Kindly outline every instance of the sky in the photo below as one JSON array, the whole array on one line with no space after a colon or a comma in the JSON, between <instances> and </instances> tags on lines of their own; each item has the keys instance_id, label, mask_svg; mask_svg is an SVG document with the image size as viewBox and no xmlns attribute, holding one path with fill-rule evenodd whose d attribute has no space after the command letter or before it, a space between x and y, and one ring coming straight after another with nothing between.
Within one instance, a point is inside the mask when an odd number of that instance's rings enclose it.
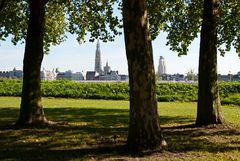
<instances>
[{"instance_id":1,"label":"sky","mask_svg":"<svg viewBox=\"0 0 240 161\"><path fill-rule=\"evenodd\" d=\"M44 56L42 67L48 70L52 70L53 68L57 68L61 71L71 70L74 72L81 72L86 73L86 71L93 71L94 69L95 54L96 48L96 42L87 42L83 44L78 44L74 36L69 35L67 40L63 43L50 49L50 54ZM184 74L193 69L196 74L198 70L199 44L199 39L196 39L190 46L188 55L179 57L178 58L177 54L170 50L168 45L166 47L166 34L162 33L157 39L153 41L153 50L155 69L157 73L157 69L160 55L164 57L168 75L177 73ZM117 37L115 41L106 43L100 41L100 45L102 62L102 66L106 66L105 65L107 61L112 70L118 70L120 74L128 74L128 70L126 57L125 50L124 38L122 34L122 36ZM20 70L22 70L23 64L24 48L24 44L19 45L15 46L10 42L10 39L4 42L0 42L0 71L10 71L15 67ZM226 53L225 57L218 56L218 74L235 74L240 71L240 60L236 53L234 49L227 53Z\"/></svg>"}]
</instances>

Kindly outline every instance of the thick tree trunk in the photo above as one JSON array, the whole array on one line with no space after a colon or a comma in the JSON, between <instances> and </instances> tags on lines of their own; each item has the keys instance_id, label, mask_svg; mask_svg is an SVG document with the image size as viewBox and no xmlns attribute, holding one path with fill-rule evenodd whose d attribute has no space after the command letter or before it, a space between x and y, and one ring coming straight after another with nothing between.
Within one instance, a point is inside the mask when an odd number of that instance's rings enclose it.
<instances>
[{"instance_id":1,"label":"thick tree trunk","mask_svg":"<svg viewBox=\"0 0 240 161\"><path fill-rule=\"evenodd\" d=\"M43 57L43 37L44 33L45 15L45 2L42 0L29 0L30 15L28 24L28 28L26 42L23 71L24 72L22 92L22 97L20 111L20 115L16 125L20 126L24 126L42 124L47 123L44 113L41 101L41 94L40 73L41 65Z\"/></svg>"},{"instance_id":2,"label":"thick tree trunk","mask_svg":"<svg viewBox=\"0 0 240 161\"><path fill-rule=\"evenodd\" d=\"M0 11L4 8L6 0L0 0Z\"/></svg>"},{"instance_id":3,"label":"thick tree trunk","mask_svg":"<svg viewBox=\"0 0 240 161\"><path fill-rule=\"evenodd\" d=\"M219 16L219 0L205 0L204 3L203 19L202 24L201 35L200 46L199 69L199 80L198 103L196 125L199 126L214 124L223 124L223 116L220 109L221 106L220 101L219 90L217 78L217 28Z\"/></svg>"},{"instance_id":4,"label":"thick tree trunk","mask_svg":"<svg viewBox=\"0 0 240 161\"><path fill-rule=\"evenodd\" d=\"M130 114L129 131L127 143L128 146L131 150L138 151L146 149L152 149L160 146L166 144L162 136L161 129L159 123L159 118L157 110L156 88L155 79L155 75L153 61L153 57L151 39L149 31L149 26L147 17L147 13L146 4L145 0L123 0L123 16L124 30L126 51L128 63L129 76L130 92Z\"/></svg>"}]
</instances>

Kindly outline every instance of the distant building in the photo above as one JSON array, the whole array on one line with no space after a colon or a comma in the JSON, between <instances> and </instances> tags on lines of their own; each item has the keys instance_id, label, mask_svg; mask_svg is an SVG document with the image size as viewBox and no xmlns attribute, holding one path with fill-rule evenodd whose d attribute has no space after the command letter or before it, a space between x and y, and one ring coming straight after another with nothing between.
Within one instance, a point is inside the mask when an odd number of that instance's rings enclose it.
<instances>
[{"instance_id":1,"label":"distant building","mask_svg":"<svg viewBox=\"0 0 240 161\"><path fill-rule=\"evenodd\" d=\"M5 78L18 79L22 79L23 77L23 71L22 70L18 70L15 68L11 71L0 71L0 78Z\"/></svg>"},{"instance_id":2,"label":"distant building","mask_svg":"<svg viewBox=\"0 0 240 161\"><path fill-rule=\"evenodd\" d=\"M72 73L71 78L71 80L79 81L84 80L84 77L82 73L80 72L75 72L77 73Z\"/></svg>"},{"instance_id":3,"label":"distant building","mask_svg":"<svg viewBox=\"0 0 240 161\"><path fill-rule=\"evenodd\" d=\"M45 70L44 67L40 74L41 81L42 80L48 80L49 81L56 80L57 74L55 70L53 69L52 71L48 70Z\"/></svg>"},{"instance_id":4,"label":"distant building","mask_svg":"<svg viewBox=\"0 0 240 161\"><path fill-rule=\"evenodd\" d=\"M160 75L160 81L185 81L186 79L184 75L185 74L181 74L177 73L178 74L164 74Z\"/></svg>"},{"instance_id":5,"label":"distant building","mask_svg":"<svg viewBox=\"0 0 240 161\"><path fill-rule=\"evenodd\" d=\"M231 77L230 79L230 75L224 75L218 74L218 81L230 81Z\"/></svg>"},{"instance_id":6,"label":"distant building","mask_svg":"<svg viewBox=\"0 0 240 161\"><path fill-rule=\"evenodd\" d=\"M111 70L111 68L108 63L108 60L105 65L102 71L101 53L100 48L100 44L98 40L97 43L95 57L95 64L94 71L87 71L86 76L86 80L114 80L118 81L122 80L124 81L128 80L128 76L126 75L119 75L118 71L115 71Z\"/></svg>"},{"instance_id":7,"label":"distant building","mask_svg":"<svg viewBox=\"0 0 240 161\"><path fill-rule=\"evenodd\" d=\"M94 71L87 71L86 76L86 80L96 80L97 73Z\"/></svg>"},{"instance_id":8,"label":"distant building","mask_svg":"<svg viewBox=\"0 0 240 161\"><path fill-rule=\"evenodd\" d=\"M185 78L184 74L180 74L178 73L173 75L172 74L171 80L176 81L184 81L185 79Z\"/></svg>"},{"instance_id":9,"label":"distant building","mask_svg":"<svg viewBox=\"0 0 240 161\"><path fill-rule=\"evenodd\" d=\"M104 75L107 75L111 70L110 65L109 67L108 62L106 62L106 66L104 66Z\"/></svg>"},{"instance_id":10,"label":"distant building","mask_svg":"<svg viewBox=\"0 0 240 161\"><path fill-rule=\"evenodd\" d=\"M239 72L235 75L234 74L232 78L233 80L234 81L240 81L240 72Z\"/></svg>"},{"instance_id":11,"label":"distant building","mask_svg":"<svg viewBox=\"0 0 240 161\"><path fill-rule=\"evenodd\" d=\"M234 74L223 75L219 74L218 75L218 81L240 81L240 72L238 72L238 73L234 75Z\"/></svg>"},{"instance_id":12,"label":"distant building","mask_svg":"<svg viewBox=\"0 0 240 161\"><path fill-rule=\"evenodd\" d=\"M122 75L118 75L121 77L121 81L128 81L129 79L128 75L120 74Z\"/></svg>"},{"instance_id":13,"label":"distant building","mask_svg":"<svg viewBox=\"0 0 240 161\"><path fill-rule=\"evenodd\" d=\"M0 71L0 78L9 78L9 72L7 71Z\"/></svg>"},{"instance_id":14,"label":"distant building","mask_svg":"<svg viewBox=\"0 0 240 161\"><path fill-rule=\"evenodd\" d=\"M15 66L13 70L14 71L9 71L9 77L12 78L22 79L23 77L23 71L21 70L16 70Z\"/></svg>"},{"instance_id":15,"label":"distant building","mask_svg":"<svg viewBox=\"0 0 240 161\"><path fill-rule=\"evenodd\" d=\"M59 80L71 80L71 76L70 72L58 72L57 75L56 79Z\"/></svg>"},{"instance_id":16,"label":"distant building","mask_svg":"<svg viewBox=\"0 0 240 161\"><path fill-rule=\"evenodd\" d=\"M106 62L106 66L104 66L104 71L103 73L99 75L100 74L95 71L87 71L86 78L86 80L99 80L114 81L126 81L128 80L128 76L126 75L119 75L119 73L120 72L111 70L111 68L108 64L108 62Z\"/></svg>"},{"instance_id":17,"label":"distant building","mask_svg":"<svg viewBox=\"0 0 240 161\"><path fill-rule=\"evenodd\" d=\"M84 77L82 73L80 72L73 73L71 70L67 70L69 71L62 72L58 72L57 75L57 80L70 80L79 81L84 80Z\"/></svg>"},{"instance_id":18,"label":"distant building","mask_svg":"<svg viewBox=\"0 0 240 161\"><path fill-rule=\"evenodd\" d=\"M160 56L159 60L158 71L158 75L160 76L164 74L168 74L166 72L166 66L165 62L164 57Z\"/></svg>"},{"instance_id":19,"label":"distant building","mask_svg":"<svg viewBox=\"0 0 240 161\"><path fill-rule=\"evenodd\" d=\"M113 80L120 81L121 80L121 76L118 75L118 71L111 71L103 75L101 75L99 76L99 80Z\"/></svg>"},{"instance_id":20,"label":"distant building","mask_svg":"<svg viewBox=\"0 0 240 161\"><path fill-rule=\"evenodd\" d=\"M97 43L95 55L95 66L94 71L100 74L102 74L103 70L102 72L102 66L101 57L100 44L98 39Z\"/></svg>"}]
</instances>

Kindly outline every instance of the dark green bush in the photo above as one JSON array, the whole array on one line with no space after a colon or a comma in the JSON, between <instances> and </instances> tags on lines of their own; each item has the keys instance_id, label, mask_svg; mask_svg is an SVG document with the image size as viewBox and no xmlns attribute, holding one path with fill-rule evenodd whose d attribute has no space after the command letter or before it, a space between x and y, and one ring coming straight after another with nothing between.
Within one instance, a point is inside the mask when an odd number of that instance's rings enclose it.
<instances>
[{"instance_id":1,"label":"dark green bush","mask_svg":"<svg viewBox=\"0 0 240 161\"><path fill-rule=\"evenodd\" d=\"M176 101L197 101L197 88L198 88L197 84L178 83L158 83L157 86L157 91L158 101L165 101L169 102Z\"/></svg>"},{"instance_id":2,"label":"dark green bush","mask_svg":"<svg viewBox=\"0 0 240 161\"><path fill-rule=\"evenodd\" d=\"M0 79L0 96L21 96L22 88L22 81L20 80L12 80L4 79Z\"/></svg>"},{"instance_id":3,"label":"dark green bush","mask_svg":"<svg viewBox=\"0 0 240 161\"><path fill-rule=\"evenodd\" d=\"M236 94L232 95L229 95L231 96L222 99L221 102L223 104L230 104L239 105L240 107L240 94Z\"/></svg>"},{"instance_id":4,"label":"dark green bush","mask_svg":"<svg viewBox=\"0 0 240 161\"><path fill-rule=\"evenodd\" d=\"M85 82L64 81L42 81L42 96L47 97L55 97L72 98L95 99L104 99L125 100L129 100L129 88L128 83L124 83L114 82L116 83L108 82L91 83ZM182 102L197 101L198 84L178 83L157 83L157 97L158 101L163 101L167 102L178 101ZM240 90L240 82L221 82L220 85L220 94L223 103L238 104L240 95L239 96ZM12 80L2 79L0 82L0 96L21 96L22 80Z\"/></svg>"}]
</instances>

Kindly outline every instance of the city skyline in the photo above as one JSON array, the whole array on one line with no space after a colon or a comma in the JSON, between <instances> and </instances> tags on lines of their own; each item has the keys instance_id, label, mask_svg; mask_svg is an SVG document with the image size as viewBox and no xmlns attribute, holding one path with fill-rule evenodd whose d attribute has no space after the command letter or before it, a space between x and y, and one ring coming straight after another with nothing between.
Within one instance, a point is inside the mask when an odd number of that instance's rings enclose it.
<instances>
[{"instance_id":1,"label":"city skyline","mask_svg":"<svg viewBox=\"0 0 240 161\"><path fill-rule=\"evenodd\" d=\"M67 41L55 47L51 47L49 55L45 55L43 60L42 67L43 68L50 70L54 68L59 68L60 71L64 71L69 70L84 72L94 70L95 61L95 57L96 47L97 41L92 43L88 42L80 45L76 41L74 36L69 36ZM192 44L189 49L189 54L186 56L178 57L177 54L169 50L169 46L165 45L166 41L164 32L163 34L156 39L153 43L154 63L156 73L158 70L159 57L162 56L165 58L167 71L168 74L180 73L183 74L187 73L189 70L193 69L196 74L198 70L198 59L199 43L199 39L196 39ZM118 70L122 74L128 74L127 66L127 62L125 54L125 46L123 36L121 36L116 38L116 41L112 42L104 43L100 40L102 63L104 64L108 63L113 70ZM10 38L8 38L6 42L1 42L0 51L0 70L3 71L11 70L15 67L18 69L22 69L22 65L24 50L24 44L15 46L10 43ZM240 60L236 54L233 49L223 57L218 56L218 74L234 74L240 71Z\"/></svg>"}]
</instances>

